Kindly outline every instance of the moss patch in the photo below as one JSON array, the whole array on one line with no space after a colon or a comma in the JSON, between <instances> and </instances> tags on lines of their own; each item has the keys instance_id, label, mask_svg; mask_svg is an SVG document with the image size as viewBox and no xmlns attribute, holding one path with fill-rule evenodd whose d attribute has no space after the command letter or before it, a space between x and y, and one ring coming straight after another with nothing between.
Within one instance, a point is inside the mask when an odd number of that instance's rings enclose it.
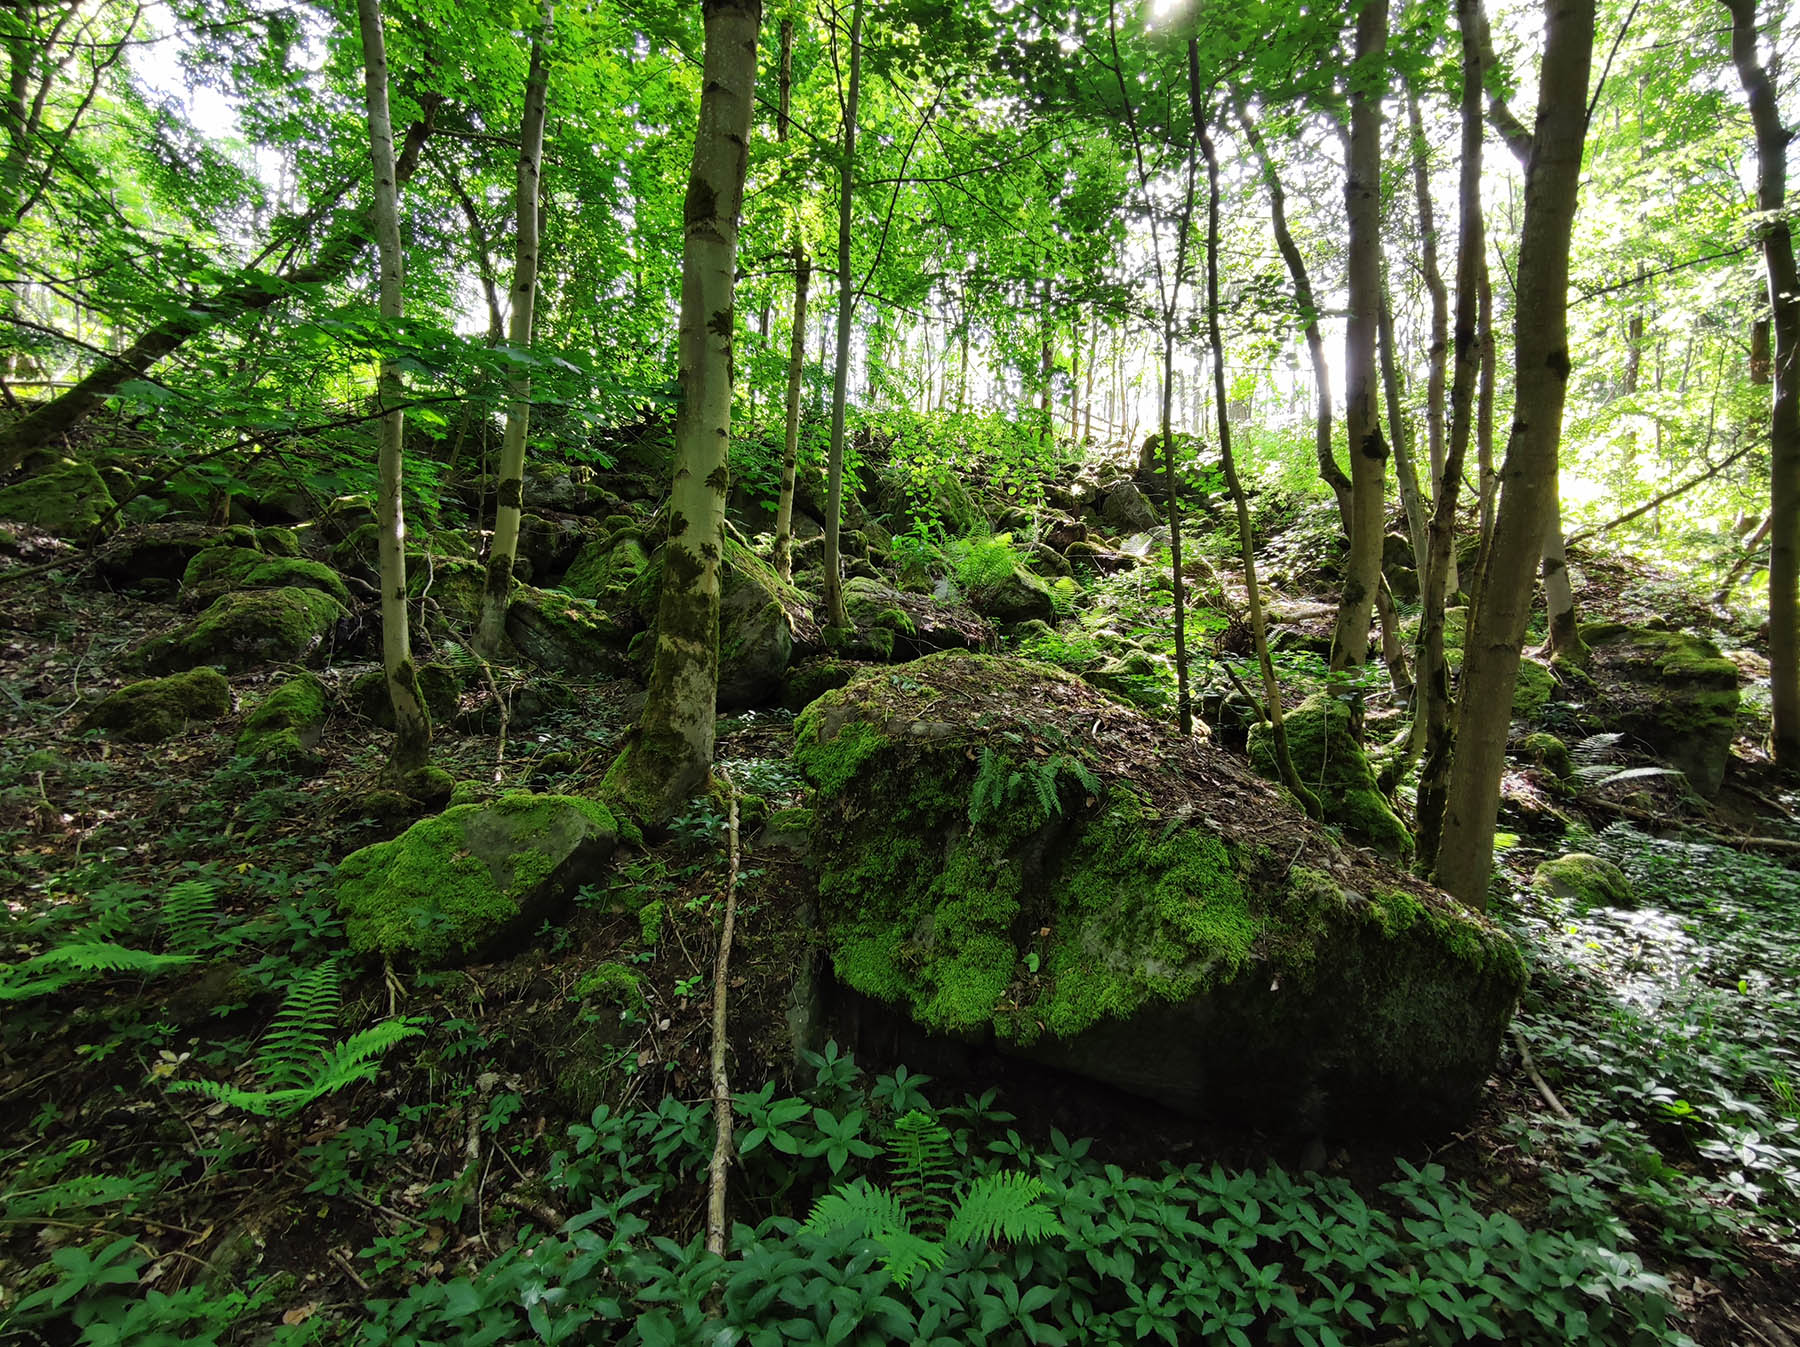
<instances>
[{"instance_id":1,"label":"moss patch","mask_svg":"<svg viewBox=\"0 0 1800 1347\"><path fill-rule=\"evenodd\" d=\"M1341 826L1346 834L1390 856L1404 857L1412 851L1412 838L1377 788L1375 778L1358 739L1355 711L1349 702L1320 692L1308 698L1287 714L1285 724L1293 766L1303 781L1322 797L1328 820ZM1271 730L1261 724L1251 727L1248 742L1249 759L1258 772L1270 780L1278 780Z\"/></svg>"},{"instance_id":2,"label":"moss patch","mask_svg":"<svg viewBox=\"0 0 1800 1347\"><path fill-rule=\"evenodd\" d=\"M231 695L228 680L214 668L202 667L181 674L129 684L108 696L90 711L81 724L83 729L103 729L115 738L144 743L160 742L176 736L193 723L215 721L231 713Z\"/></svg>"},{"instance_id":3,"label":"moss patch","mask_svg":"<svg viewBox=\"0 0 1800 1347\"><path fill-rule=\"evenodd\" d=\"M1577 852L1564 855L1540 864L1533 873L1532 886L1539 891L1569 902L1579 910L1595 907L1629 908L1635 905L1635 896L1629 879L1621 868L1612 861L1586 853Z\"/></svg>"},{"instance_id":4,"label":"moss patch","mask_svg":"<svg viewBox=\"0 0 1800 1347\"><path fill-rule=\"evenodd\" d=\"M89 463L67 462L0 491L0 517L25 523L62 538L80 540L87 538L116 503L96 469Z\"/></svg>"},{"instance_id":5,"label":"moss patch","mask_svg":"<svg viewBox=\"0 0 1800 1347\"><path fill-rule=\"evenodd\" d=\"M324 684L308 672L283 682L261 702L248 719L237 741L238 753L291 770L311 770L320 764L314 750L321 737L328 711Z\"/></svg>"},{"instance_id":6,"label":"moss patch","mask_svg":"<svg viewBox=\"0 0 1800 1347\"><path fill-rule=\"evenodd\" d=\"M286 587L272 590L241 591L223 595L193 622L139 647L133 658L151 670L187 668L202 664L216 664L236 673L266 662L301 662L319 647L335 622L348 616L345 608L329 595L313 588Z\"/></svg>"},{"instance_id":7,"label":"moss patch","mask_svg":"<svg viewBox=\"0 0 1800 1347\"><path fill-rule=\"evenodd\" d=\"M352 950L405 958L427 967L451 966L497 953L551 915L580 884L597 876L615 849L618 831L612 814L601 804L577 797L512 793L489 805L458 805L412 826L401 837L354 852L339 866L337 895Z\"/></svg>"}]
</instances>

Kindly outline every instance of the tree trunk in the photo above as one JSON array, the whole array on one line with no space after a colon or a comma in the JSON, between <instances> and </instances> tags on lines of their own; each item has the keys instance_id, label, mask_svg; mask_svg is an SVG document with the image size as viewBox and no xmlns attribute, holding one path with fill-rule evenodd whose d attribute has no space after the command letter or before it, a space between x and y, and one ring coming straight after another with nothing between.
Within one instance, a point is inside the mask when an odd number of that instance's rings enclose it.
<instances>
[{"instance_id":1,"label":"tree trunk","mask_svg":"<svg viewBox=\"0 0 1800 1347\"><path fill-rule=\"evenodd\" d=\"M547 89L547 48L554 24L553 0L545 0L541 31L533 37L525 87L515 198L517 236L509 331L510 345L521 351L531 347L539 260L539 194ZM531 408L531 380L528 368L509 382L509 402L501 449L495 527L489 555L483 606L475 641L477 650L491 659L498 652L504 637L522 509L522 481Z\"/></svg>"},{"instance_id":2,"label":"tree trunk","mask_svg":"<svg viewBox=\"0 0 1800 1347\"><path fill-rule=\"evenodd\" d=\"M1595 0L1548 0L1539 105L1527 177L1517 276L1514 412L1493 536L1479 579L1480 597L1469 624L1457 717L1456 740L1436 881L1471 908L1485 909L1502 771L1514 686L1533 589L1533 571L1554 512L1561 422L1570 366L1567 339L1567 288L1570 243L1586 129L1586 104L1595 22Z\"/></svg>"},{"instance_id":3,"label":"tree trunk","mask_svg":"<svg viewBox=\"0 0 1800 1347\"><path fill-rule=\"evenodd\" d=\"M854 293L851 263L853 178L861 69L863 0L854 0L849 39L850 54L839 178L839 223L837 261L838 296L836 346L827 475L823 597L827 626L840 629L850 626L843 598L840 552L844 448Z\"/></svg>"},{"instance_id":4,"label":"tree trunk","mask_svg":"<svg viewBox=\"0 0 1800 1347\"><path fill-rule=\"evenodd\" d=\"M55 397L0 429L0 475L12 471L28 454L73 429L128 381L138 378L193 337L222 321L263 311L297 289L333 281L348 271L369 241L372 220L360 217L337 228L324 242L311 263L272 276L257 275L226 286L204 298L184 303L178 313L139 336L134 342ZM391 183L397 192L412 176L442 100L434 94L422 100L422 117L409 128Z\"/></svg>"},{"instance_id":5,"label":"tree trunk","mask_svg":"<svg viewBox=\"0 0 1800 1347\"><path fill-rule=\"evenodd\" d=\"M1427 421L1431 498L1433 504L1441 491L1445 452L1445 393L1448 350L1448 298L1438 259L1438 234L1430 189L1428 150L1417 93L1408 85L1408 113L1411 136L1414 191L1421 237L1420 258L1422 275L1431 301L1431 318L1427 394ZM1455 593L1458 586L1454 551L1451 552L1446 592ZM1422 554L1418 559L1421 569L1424 565Z\"/></svg>"},{"instance_id":6,"label":"tree trunk","mask_svg":"<svg viewBox=\"0 0 1800 1347\"><path fill-rule=\"evenodd\" d=\"M811 274L811 262L800 243L796 229L794 253L796 272L785 416L785 431L780 490L775 529L773 563L781 579L790 581L792 573L792 527L797 471L797 451L805 352L804 332L807 298Z\"/></svg>"},{"instance_id":7,"label":"tree trunk","mask_svg":"<svg viewBox=\"0 0 1800 1347\"><path fill-rule=\"evenodd\" d=\"M1454 368L1450 391L1448 441L1429 527L1429 551L1420 571L1423 608L1418 666L1419 697L1415 714L1424 725L1424 758L1417 791L1416 828L1417 862L1421 873L1431 874L1436 865L1454 744L1449 678L1444 642L1444 617L1453 566L1457 506L1462 487L1463 467L1473 430L1476 388L1483 361L1478 332L1486 239L1481 197L1483 147L1481 47L1475 36L1479 0L1458 0L1458 21L1462 36L1462 152L1459 183Z\"/></svg>"},{"instance_id":8,"label":"tree trunk","mask_svg":"<svg viewBox=\"0 0 1800 1347\"><path fill-rule=\"evenodd\" d=\"M1568 571L1565 540L1560 511L1559 489L1551 503L1551 519L1543 540L1540 566L1548 623L1548 633L1544 651L1549 656L1585 669L1589 651L1580 638L1576 604Z\"/></svg>"},{"instance_id":9,"label":"tree trunk","mask_svg":"<svg viewBox=\"0 0 1800 1347\"><path fill-rule=\"evenodd\" d=\"M382 776L396 785L427 763L432 729L419 687L410 647L402 491L404 424L404 387L397 360L390 356L382 359L379 380L379 403L392 409L381 419L379 433L378 547L384 669L397 731L394 747ZM403 257L399 223L397 170L389 109L387 61L379 0L358 0L358 18L364 50L365 92L374 181L373 223L379 258L379 311L390 341L403 311Z\"/></svg>"},{"instance_id":10,"label":"tree trunk","mask_svg":"<svg viewBox=\"0 0 1800 1347\"><path fill-rule=\"evenodd\" d=\"M1380 291L1381 90L1386 84L1387 0L1368 0L1357 17L1356 62L1362 73L1352 99L1345 195L1348 226L1348 315L1346 335L1346 426L1352 487L1349 551L1333 640L1332 669L1361 667L1367 660L1371 615L1380 578L1385 515L1386 446L1376 405L1376 345Z\"/></svg>"},{"instance_id":11,"label":"tree trunk","mask_svg":"<svg viewBox=\"0 0 1800 1347\"><path fill-rule=\"evenodd\" d=\"M1773 754L1779 766L1791 769L1800 765L1800 276L1797 272L1791 224L1786 215L1786 157L1792 133L1782 125L1774 80L1758 60L1755 0L1721 0L1732 16L1731 52L1749 106L1757 151L1759 228L1770 302L1773 337L1773 395L1770 426L1770 468L1771 484L1769 594Z\"/></svg>"},{"instance_id":12,"label":"tree trunk","mask_svg":"<svg viewBox=\"0 0 1800 1347\"><path fill-rule=\"evenodd\" d=\"M720 575L724 545L733 369L735 261L752 111L761 0L704 0L705 39L699 117L684 211L684 240L678 358L681 398L675 426L675 458L652 673L639 725L603 783L603 792L643 825L660 826L706 781L713 755L717 688Z\"/></svg>"}]
</instances>

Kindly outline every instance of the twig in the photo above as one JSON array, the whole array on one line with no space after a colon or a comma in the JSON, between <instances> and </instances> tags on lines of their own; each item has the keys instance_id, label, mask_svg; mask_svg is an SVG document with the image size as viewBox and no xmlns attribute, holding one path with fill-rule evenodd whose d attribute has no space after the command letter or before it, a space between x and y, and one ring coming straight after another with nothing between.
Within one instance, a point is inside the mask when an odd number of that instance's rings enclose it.
<instances>
[{"instance_id":1,"label":"twig","mask_svg":"<svg viewBox=\"0 0 1800 1347\"><path fill-rule=\"evenodd\" d=\"M547 1203L533 1199L516 1192L509 1191L498 1195L497 1204L523 1212L537 1220L553 1231L561 1228L569 1219Z\"/></svg>"},{"instance_id":2,"label":"twig","mask_svg":"<svg viewBox=\"0 0 1800 1347\"><path fill-rule=\"evenodd\" d=\"M340 1250L332 1249L330 1253L330 1257L360 1290L366 1294L371 1290L370 1284L359 1275L347 1257Z\"/></svg>"},{"instance_id":3,"label":"twig","mask_svg":"<svg viewBox=\"0 0 1800 1347\"><path fill-rule=\"evenodd\" d=\"M730 951L734 932L736 889L739 864L739 803L729 775L721 768L718 774L728 797L728 871L725 892L724 913L715 968L711 1057L711 1074L716 1137L710 1169L706 1246L709 1252L721 1256L725 1254L727 1177L733 1138L732 1104L726 1065L728 1039L727 998Z\"/></svg>"},{"instance_id":4,"label":"twig","mask_svg":"<svg viewBox=\"0 0 1800 1347\"><path fill-rule=\"evenodd\" d=\"M1523 1067L1544 1101L1553 1113L1565 1121L1572 1122L1578 1121L1563 1104L1539 1072L1521 1032L1514 1026L1513 1033L1514 1042L1520 1054Z\"/></svg>"}]
</instances>

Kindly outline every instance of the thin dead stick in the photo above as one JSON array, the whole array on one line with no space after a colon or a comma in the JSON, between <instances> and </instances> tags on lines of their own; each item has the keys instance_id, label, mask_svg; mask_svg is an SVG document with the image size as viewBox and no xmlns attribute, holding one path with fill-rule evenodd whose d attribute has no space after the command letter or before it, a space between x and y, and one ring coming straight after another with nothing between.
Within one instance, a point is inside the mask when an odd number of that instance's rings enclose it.
<instances>
[{"instance_id":1,"label":"thin dead stick","mask_svg":"<svg viewBox=\"0 0 1800 1347\"><path fill-rule=\"evenodd\" d=\"M1557 1116L1566 1121L1573 1122L1578 1121L1562 1103L1537 1069L1522 1034L1515 1026L1513 1033L1514 1040L1520 1054L1523 1067L1544 1101Z\"/></svg>"},{"instance_id":2,"label":"thin dead stick","mask_svg":"<svg viewBox=\"0 0 1800 1347\"><path fill-rule=\"evenodd\" d=\"M718 774L729 801L728 825L728 866L723 919L715 967L711 1060L711 1073L716 1139L711 1161L706 1246L709 1252L723 1257L726 1244L726 1204L727 1176L733 1141L732 1104L726 1065L727 1037L727 1000L729 961L735 921L736 886L739 866L739 812L736 792L728 774L721 768Z\"/></svg>"},{"instance_id":3,"label":"thin dead stick","mask_svg":"<svg viewBox=\"0 0 1800 1347\"><path fill-rule=\"evenodd\" d=\"M1650 499L1641 505L1607 522L1569 535L1565 541L1565 546L1588 539L1630 522L1712 478L1756 448L1761 446L1762 441L1755 441L1740 448L1717 464Z\"/></svg>"}]
</instances>

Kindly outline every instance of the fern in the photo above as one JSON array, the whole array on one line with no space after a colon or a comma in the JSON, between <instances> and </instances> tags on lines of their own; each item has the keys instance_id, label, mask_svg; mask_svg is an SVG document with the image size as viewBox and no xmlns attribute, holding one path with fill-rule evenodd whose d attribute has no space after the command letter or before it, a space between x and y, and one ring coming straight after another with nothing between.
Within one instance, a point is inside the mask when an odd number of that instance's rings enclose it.
<instances>
[{"instance_id":1,"label":"fern","mask_svg":"<svg viewBox=\"0 0 1800 1347\"><path fill-rule=\"evenodd\" d=\"M976 778L972 789L968 813L971 825L978 825L1002 811L1007 801L1007 777L1010 767L1009 758L990 747L983 747Z\"/></svg>"},{"instance_id":2,"label":"fern","mask_svg":"<svg viewBox=\"0 0 1800 1347\"><path fill-rule=\"evenodd\" d=\"M885 1249L884 1268L902 1290L921 1268L943 1268L950 1248L1004 1240L1013 1242L1041 1240L1065 1231L1044 1200L1048 1189L1041 1179L1021 1172L1003 1171L976 1177L958 1199L950 1134L933 1116L915 1109L898 1119L888 1141L889 1162L895 1173L895 1188L883 1190L860 1178L819 1199L802 1229L815 1237L850 1231L878 1241Z\"/></svg>"},{"instance_id":3,"label":"fern","mask_svg":"<svg viewBox=\"0 0 1800 1347\"><path fill-rule=\"evenodd\" d=\"M170 1081L169 1089L200 1094L259 1117L291 1117L323 1096L374 1078L379 1069L379 1059L398 1043L423 1031L411 1018L390 1018L340 1041L333 1042L341 999L341 970L334 961L298 974L258 1048L251 1072L262 1081L261 1088L249 1088L203 1079Z\"/></svg>"},{"instance_id":4,"label":"fern","mask_svg":"<svg viewBox=\"0 0 1800 1347\"><path fill-rule=\"evenodd\" d=\"M18 1002L45 995L104 973L132 973L146 977L194 962L191 955L157 954L102 940L85 939L49 950L17 964L0 967L0 1002Z\"/></svg>"},{"instance_id":5,"label":"fern","mask_svg":"<svg viewBox=\"0 0 1800 1347\"><path fill-rule=\"evenodd\" d=\"M189 879L174 884L164 897L161 912L161 927L165 949L177 952L197 953L210 947L216 938L213 929L216 916L216 893L212 881Z\"/></svg>"}]
</instances>

